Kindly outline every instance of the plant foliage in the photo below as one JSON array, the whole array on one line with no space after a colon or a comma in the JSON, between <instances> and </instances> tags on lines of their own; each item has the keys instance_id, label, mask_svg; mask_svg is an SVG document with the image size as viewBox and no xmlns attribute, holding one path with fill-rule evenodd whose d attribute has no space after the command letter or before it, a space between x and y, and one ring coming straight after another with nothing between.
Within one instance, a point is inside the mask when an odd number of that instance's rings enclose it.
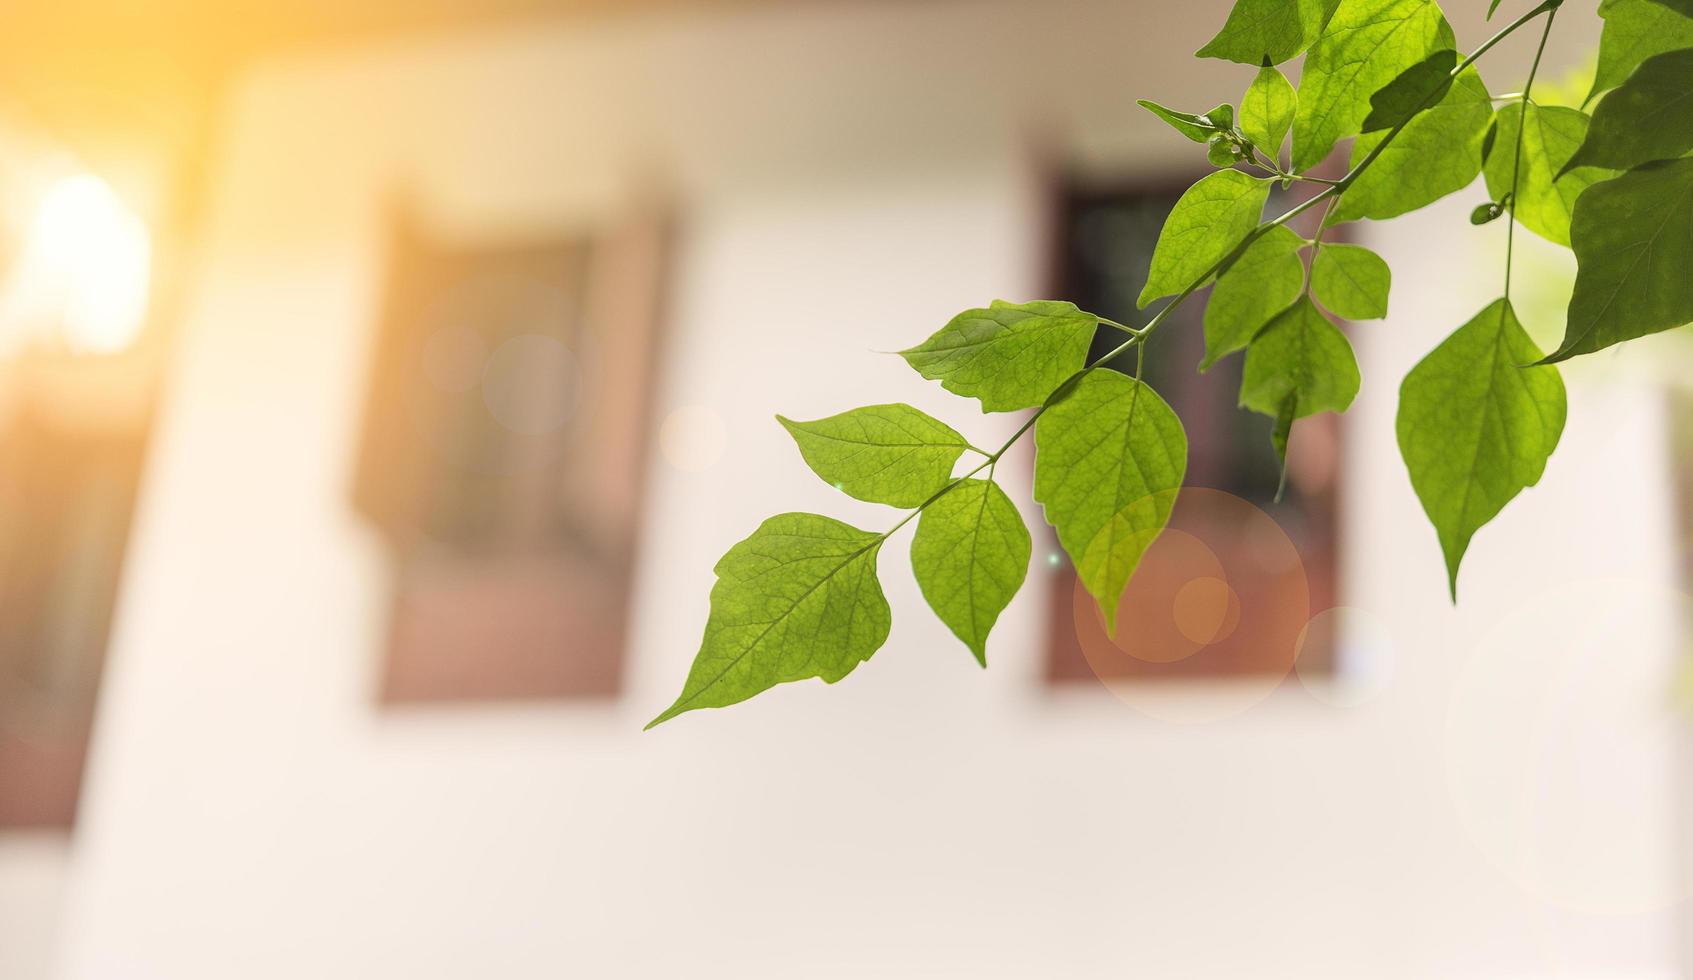
<instances>
[{"instance_id":1,"label":"plant foliage","mask_svg":"<svg viewBox=\"0 0 1693 980\"><path fill-rule=\"evenodd\" d=\"M1130 328L1061 302L995 303L963 312L902 356L920 375L992 412L1032 410L1012 437L989 453L946 424L904 404L871 405L807 423L781 419L809 467L843 494L909 511L881 534L808 513L772 517L718 562L704 639L679 697L653 724L690 710L736 703L784 681L843 678L885 642L892 616L877 579L877 556L891 535L915 519L910 557L921 594L984 667L991 628L1023 583L1032 551L1029 528L994 476L999 459L1031 429L1036 443L1033 495L1112 631L1118 599L1170 515L1187 469L1187 437L1173 409L1140 376L1111 368L1208 286L1203 369L1244 350L1240 406L1271 418L1271 447L1284 461L1296 419L1348 408L1361 384L1350 342L1334 321L1386 317L1392 274L1373 251L1322 238L1337 223L1400 216L1484 180L1489 198L1473 209L1477 225L1509 215L1502 295L1441 340L1401 385L1396 435L1412 486L1434 528L1455 602L1460 563L1475 534L1542 474L1565 425L1565 390L1555 363L1693 320L1693 0L1601 0L1604 27L1589 111L1535 102L1533 81L1562 0L1541 0L1465 55L1436 0L1237 0L1223 27L1197 54L1243 65L1254 72L1237 103L1197 112L1139 103L1185 137L1202 145L1214 170L1182 194L1160 232L1139 306L1165 301L1143 328ZM1579 267L1563 342L1547 356L1530 340L1509 297L1515 224L1573 250ZM1497 44L1531 26L1539 42L1522 92L1494 99L1476 65ZM1263 211L1274 183L1311 188L1295 207L1267 220ZM1121 331L1121 344L1089 362L1089 348L1100 325ZM1346 172L1336 179L1312 172L1349 140ZM1315 239L1296 234L1289 221L1322 207ZM1276 66L1305 55L1297 89Z\"/></svg>"}]
</instances>

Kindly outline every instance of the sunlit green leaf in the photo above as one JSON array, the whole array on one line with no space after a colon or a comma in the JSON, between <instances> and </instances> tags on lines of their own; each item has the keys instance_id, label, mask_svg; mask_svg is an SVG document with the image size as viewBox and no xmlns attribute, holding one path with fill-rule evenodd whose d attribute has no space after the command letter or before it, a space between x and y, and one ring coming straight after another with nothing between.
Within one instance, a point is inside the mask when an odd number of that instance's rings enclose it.
<instances>
[{"instance_id":1,"label":"sunlit green leaf","mask_svg":"<svg viewBox=\"0 0 1693 980\"><path fill-rule=\"evenodd\" d=\"M1171 109L1149 100L1141 99L1136 103L1149 111L1194 142L1204 143L1221 130L1228 130L1232 125L1232 107L1222 105L1207 114L1194 114ZM1226 116L1222 110L1227 110Z\"/></svg>"},{"instance_id":2,"label":"sunlit green leaf","mask_svg":"<svg viewBox=\"0 0 1693 980\"><path fill-rule=\"evenodd\" d=\"M1365 320L1382 318L1387 315L1391 276L1389 267L1378 255L1364 247L1339 243L1323 245L1315 254L1312 270L1311 291L1316 300L1334 314L1349 320Z\"/></svg>"},{"instance_id":3,"label":"sunlit green leaf","mask_svg":"<svg viewBox=\"0 0 1693 980\"><path fill-rule=\"evenodd\" d=\"M1269 190L1269 181L1252 177L1237 170L1221 170L1200 179L1181 196L1162 227L1151 261L1147 282L1138 300L1142 308L1155 299L1178 293L1231 253L1259 222Z\"/></svg>"},{"instance_id":4,"label":"sunlit green leaf","mask_svg":"<svg viewBox=\"0 0 1693 980\"><path fill-rule=\"evenodd\" d=\"M1654 0L1603 0L1598 11L1604 19L1595 78L1588 99L1622 83L1642 61L1658 54L1693 46L1693 17L1683 15Z\"/></svg>"},{"instance_id":5,"label":"sunlit green leaf","mask_svg":"<svg viewBox=\"0 0 1693 980\"><path fill-rule=\"evenodd\" d=\"M1436 51L1455 47L1455 37L1435 0L1342 0L1321 39L1314 43L1305 60L1299 92L1298 110L1293 129L1293 168L1301 172L1322 161L1339 139L1356 134L1370 111L1370 96L1404 72Z\"/></svg>"},{"instance_id":6,"label":"sunlit green leaf","mask_svg":"<svg viewBox=\"0 0 1693 980\"><path fill-rule=\"evenodd\" d=\"M1108 630L1114 632L1117 601L1144 552L1166 524L1185 471L1188 443L1179 419L1161 397L1145 384L1114 371L1095 369L1043 413L1035 425L1036 452L1034 494L1076 568L1079 579L1100 604Z\"/></svg>"},{"instance_id":7,"label":"sunlit green leaf","mask_svg":"<svg viewBox=\"0 0 1693 980\"><path fill-rule=\"evenodd\" d=\"M1277 453L1285 459L1287 432L1293 420L1326 411L1344 412L1356 395L1361 379L1349 340L1307 299L1302 299L1275 318L1252 342L1245 359L1239 405L1278 420L1274 437Z\"/></svg>"},{"instance_id":8,"label":"sunlit green leaf","mask_svg":"<svg viewBox=\"0 0 1693 980\"><path fill-rule=\"evenodd\" d=\"M730 549L715 566L717 581L711 592L709 616L702 643L678 699L646 727L650 728L686 711L735 704L781 683L819 677L830 684L842 679L883 644L890 630L891 613L878 581L876 563L882 537L815 514L789 513L767 519L753 534Z\"/></svg>"},{"instance_id":9,"label":"sunlit green leaf","mask_svg":"<svg viewBox=\"0 0 1693 980\"><path fill-rule=\"evenodd\" d=\"M946 389L962 396L979 398L985 412L1008 411L1037 406L1065 380L1083 367L1098 319L1067 302L1039 301L1022 304L994 301L989 308L966 310L917 347L901 352L909 364L927 379L939 380Z\"/></svg>"},{"instance_id":10,"label":"sunlit green leaf","mask_svg":"<svg viewBox=\"0 0 1693 980\"><path fill-rule=\"evenodd\" d=\"M1547 361L1559 361L1693 321L1693 191L1693 157L1643 165L1616 178L1591 185L1576 201L1570 235L1578 266L1563 342Z\"/></svg>"},{"instance_id":11,"label":"sunlit green leaf","mask_svg":"<svg viewBox=\"0 0 1693 980\"><path fill-rule=\"evenodd\" d=\"M1436 52L1407 69L1370 98L1371 109L1361 126L1362 133L1391 129L1441 100L1450 89L1453 79L1451 73L1457 62L1457 52L1447 49Z\"/></svg>"},{"instance_id":12,"label":"sunlit green leaf","mask_svg":"<svg viewBox=\"0 0 1693 980\"><path fill-rule=\"evenodd\" d=\"M1278 160L1281 147L1290 129L1297 110L1297 93L1289 81L1274 67L1265 66L1261 68L1242 98L1239 119L1240 130L1244 136L1273 160Z\"/></svg>"},{"instance_id":13,"label":"sunlit green leaf","mask_svg":"<svg viewBox=\"0 0 1693 980\"><path fill-rule=\"evenodd\" d=\"M1318 38L1339 0L1237 0L1224 26L1216 36L1195 54L1199 57L1211 57L1257 67L1266 61L1277 64L1296 56Z\"/></svg>"},{"instance_id":14,"label":"sunlit green leaf","mask_svg":"<svg viewBox=\"0 0 1693 980\"><path fill-rule=\"evenodd\" d=\"M907 404L889 404L864 407L807 423L776 417L793 437L808 465L819 477L857 499L909 508L918 506L949 482L951 470L969 443L954 429Z\"/></svg>"},{"instance_id":15,"label":"sunlit green leaf","mask_svg":"<svg viewBox=\"0 0 1693 980\"><path fill-rule=\"evenodd\" d=\"M979 662L986 666L985 644L991 628L1020 587L1026 575L1031 551L1031 536L1012 502L992 480L965 480L922 511L911 547L911 558L915 576L925 598L943 622L969 647Z\"/></svg>"},{"instance_id":16,"label":"sunlit green leaf","mask_svg":"<svg viewBox=\"0 0 1693 980\"><path fill-rule=\"evenodd\" d=\"M1474 69L1465 70L1439 104L1415 116L1341 198L1331 220L1336 223L1364 218L1384 219L1413 211L1471 184L1482 168L1481 144L1494 112L1487 92ZM1355 166L1389 135L1379 132L1362 135L1355 141L1351 156Z\"/></svg>"},{"instance_id":17,"label":"sunlit green leaf","mask_svg":"<svg viewBox=\"0 0 1693 980\"><path fill-rule=\"evenodd\" d=\"M1222 135L1218 135L1209 140L1207 146L1207 159L1213 166L1221 168L1231 166L1241 159L1241 152L1232 140Z\"/></svg>"},{"instance_id":18,"label":"sunlit green leaf","mask_svg":"<svg viewBox=\"0 0 1693 980\"><path fill-rule=\"evenodd\" d=\"M1693 148L1693 49L1683 49L1649 57L1618 87L1596 105L1585 140L1565 167L1594 166L1626 170L1645 162L1675 158Z\"/></svg>"},{"instance_id":19,"label":"sunlit green leaf","mask_svg":"<svg viewBox=\"0 0 1693 980\"><path fill-rule=\"evenodd\" d=\"M1501 201L1511 191L1515 174L1517 190L1508 207L1523 226L1557 244L1570 245L1570 221L1576 199L1590 184L1613 175L1608 171L1583 166L1553 180L1583 140L1588 126L1588 117L1576 109L1529 104L1527 111L1528 126L1522 132L1520 165L1516 158L1519 122L1524 116L1520 102L1501 108L1497 115L1499 132L1495 147L1485 163L1484 172L1489 193Z\"/></svg>"},{"instance_id":20,"label":"sunlit green leaf","mask_svg":"<svg viewBox=\"0 0 1693 980\"><path fill-rule=\"evenodd\" d=\"M1473 535L1522 490L1537 483L1563 429L1566 410L1565 391L1556 367L1521 368L1541 356L1506 300L1500 299L1456 331L1413 368L1402 383L1396 427L1398 441L1413 486L1438 534L1454 599L1459 565Z\"/></svg>"},{"instance_id":21,"label":"sunlit green leaf","mask_svg":"<svg viewBox=\"0 0 1693 980\"><path fill-rule=\"evenodd\" d=\"M1299 296L1304 286L1304 267L1297 253L1307 242L1284 226L1275 226L1255 241L1219 275L1205 310L1203 325L1207 351L1199 370L1207 370L1221 357L1246 347L1261 328Z\"/></svg>"}]
</instances>

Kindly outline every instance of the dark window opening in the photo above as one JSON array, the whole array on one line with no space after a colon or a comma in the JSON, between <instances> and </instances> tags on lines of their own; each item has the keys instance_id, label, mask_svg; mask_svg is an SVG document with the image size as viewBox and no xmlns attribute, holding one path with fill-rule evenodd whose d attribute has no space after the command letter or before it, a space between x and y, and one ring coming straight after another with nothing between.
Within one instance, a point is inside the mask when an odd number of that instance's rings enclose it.
<instances>
[{"instance_id":1,"label":"dark window opening","mask_svg":"<svg viewBox=\"0 0 1693 980\"><path fill-rule=\"evenodd\" d=\"M1332 661L1331 639L1318 627L1300 637L1312 614L1335 605L1336 461L1340 428L1332 414L1299 421L1294 429L1287 487L1280 503L1275 498L1281 471L1270 445L1271 419L1236 408L1243 361L1241 353L1223 359L1203 375L1196 372L1204 353L1202 292L1178 310L1148 339L1140 376L1166 399L1185 424L1189 446L1187 474L1166 534L1153 544L1125 593L1114 643L1086 602L1080 601L1074 571L1065 558L1053 579L1052 628L1047 675L1055 683L1102 678L1179 678L1287 672L1301 644L1301 672L1326 669ZM1136 309L1157 236L1185 184L1064 187L1059 203L1053 296L1131 326L1143 326L1165 301ZM1101 326L1090 355L1100 357L1123 342L1122 332ZM1267 210L1278 214L1299 199L1276 190ZM1131 350L1110 365L1132 375L1138 355ZM1309 238L1315 225L1294 226Z\"/></svg>"}]
</instances>

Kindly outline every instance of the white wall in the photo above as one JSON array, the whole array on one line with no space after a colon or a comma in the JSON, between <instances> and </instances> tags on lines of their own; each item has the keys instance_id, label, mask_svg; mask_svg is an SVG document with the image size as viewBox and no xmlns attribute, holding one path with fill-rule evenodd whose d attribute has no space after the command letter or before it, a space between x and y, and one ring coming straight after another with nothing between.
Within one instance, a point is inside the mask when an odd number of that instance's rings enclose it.
<instances>
[{"instance_id":1,"label":"white wall","mask_svg":"<svg viewBox=\"0 0 1693 980\"><path fill-rule=\"evenodd\" d=\"M975 417L887 356L967 305L1040 291L1043 215L1032 143L1102 170L1157 169L1190 149L1136 113L1136 94L1192 105L1230 97L1250 73L1186 62L1225 4L999 3L780 7L712 17L684 15L325 54L270 66L247 81L232 109L206 272L189 319L148 482L107 686L61 952L67 979L712 976L1665 976L1672 954L1669 740L1662 692L1675 626L1658 404L1610 383L1607 369L1572 372L1571 426L1544 482L1476 540L1458 611L1447 605L1439 557L1392 447L1393 391L1414 358L1491 297L1468 273L1497 243L1464 223L1460 204L1395 225L1378 240L1401 282L1391 320L1357 329L1367 386L1348 422L1344 565L1353 641L1375 637L1392 681L1357 707L1337 708L1295 685L1204 725L1158 720L1224 704L1203 689L1146 694L1139 710L1094 689L1053 695L1038 682L1044 607L1038 568L995 634L993 669L983 673L923 608L897 546L881 562L897 621L890 645L840 686L794 685L731 711L691 716L644 736L638 727L672 696L697 645L714 558L771 511L812 507L873 527L885 513L831 497L799 464L770 413L823 414L876 397L943 411L981 441L1008 430L1008 419ZM402 187L463 228L590 222L654 179L677 188L685 217L661 411L703 405L728 431L722 459L701 473L653 465L627 696L608 707L376 711L371 691L387 585L374 538L348 510L346 491L371 333L383 201Z\"/></svg>"},{"instance_id":2,"label":"white wall","mask_svg":"<svg viewBox=\"0 0 1693 980\"><path fill-rule=\"evenodd\" d=\"M69 850L67 835L55 832L15 831L0 835L0 976L9 980L44 980L51 975L63 912Z\"/></svg>"}]
</instances>

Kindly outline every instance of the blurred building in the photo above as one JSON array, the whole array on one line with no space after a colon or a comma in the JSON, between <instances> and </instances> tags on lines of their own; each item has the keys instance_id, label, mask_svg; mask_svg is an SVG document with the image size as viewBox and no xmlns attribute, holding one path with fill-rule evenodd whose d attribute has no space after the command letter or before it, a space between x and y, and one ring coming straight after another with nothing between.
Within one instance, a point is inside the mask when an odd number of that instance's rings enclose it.
<instances>
[{"instance_id":1,"label":"blurred building","mask_svg":"<svg viewBox=\"0 0 1693 980\"><path fill-rule=\"evenodd\" d=\"M63 91L80 74L45 52L20 62L46 97L18 102L15 124L65 152L14 151L43 187L104 188L149 228L145 315L109 344L79 342L64 301L13 323L0 392L0 977L55 978L722 976L1677 977L1687 875L1672 676L1683 636L1677 476L1666 402L1639 372L1677 356L1674 337L1570 368L1571 424L1544 480L1477 537L1456 606L1392 438L1397 381L1418 357L1495 295L1502 228L1470 229L1465 194L1423 214L1354 232L1391 261L1398 284L1389 320L1352 327L1366 386L1348 417L1300 424L1290 499L1275 505L1265 422L1232 412L1234 366L1195 376L1197 322L1179 323L1150 366L1193 436L1193 484L1147 614L1169 615L1206 554L1236 591L1176 656L1106 644L1049 538L1039 532L1029 580L994 632L986 673L924 608L898 541L880 562L896 623L888 646L836 688L808 682L640 734L680 683L699 641L715 558L772 512L815 509L870 528L891 522L883 509L838 497L806 471L772 414L811 419L871 401L906 401L949 420L979 444L1005 437L1019 419L981 415L886 356L988 299L1063 296L1125 320L1161 214L1203 162L1133 99L1200 108L1238 97L1247 69L1191 59L1228 4L966 2L642 5L439 2L414 7L24 11L11 36L75 34L66 62L158 45L132 77L152 79L146 114ZM1528 246L1530 330L1555 337L1565 259ZM1576 65L1596 38L1592 17L1572 11L1549 58ZM1000 474L1033 528L1027 451ZM1509 91L1530 52L1507 51L1483 75ZM1481 37L1481 10L1453 11L1461 37ZM23 219L5 262L27 254L34 234Z\"/></svg>"}]
</instances>

